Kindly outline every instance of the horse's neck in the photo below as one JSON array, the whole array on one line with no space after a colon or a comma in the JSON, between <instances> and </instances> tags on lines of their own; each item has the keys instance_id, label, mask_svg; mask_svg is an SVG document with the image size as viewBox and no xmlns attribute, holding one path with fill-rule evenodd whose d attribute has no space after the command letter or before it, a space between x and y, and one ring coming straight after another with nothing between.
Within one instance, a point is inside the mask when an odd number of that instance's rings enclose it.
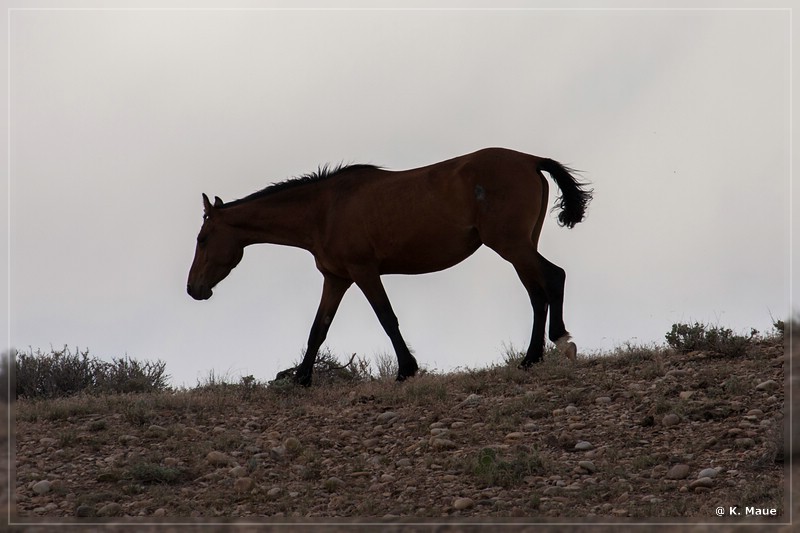
<instances>
[{"instance_id":1,"label":"horse's neck","mask_svg":"<svg viewBox=\"0 0 800 533\"><path fill-rule=\"evenodd\" d=\"M264 243L277 244L298 247L310 250L314 236L313 220L316 209L316 198L301 188L278 192L230 208L226 216L230 224L239 230L245 245Z\"/></svg>"}]
</instances>

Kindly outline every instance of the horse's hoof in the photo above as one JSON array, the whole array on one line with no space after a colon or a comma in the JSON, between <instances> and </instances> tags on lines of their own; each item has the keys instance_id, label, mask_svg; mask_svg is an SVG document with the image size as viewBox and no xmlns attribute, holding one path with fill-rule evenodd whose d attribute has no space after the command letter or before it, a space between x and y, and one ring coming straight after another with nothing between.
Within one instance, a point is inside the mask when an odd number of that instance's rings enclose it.
<instances>
[{"instance_id":1,"label":"horse's hoof","mask_svg":"<svg viewBox=\"0 0 800 533\"><path fill-rule=\"evenodd\" d=\"M310 387L312 383L312 378L311 374L299 374L295 368L281 371L277 375L275 381L286 380L296 385L306 387Z\"/></svg>"},{"instance_id":2,"label":"horse's hoof","mask_svg":"<svg viewBox=\"0 0 800 533\"><path fill-rule=\"evenodd\" d=\"M412 374L398 373L396 379L397 382L403 382L410 378L414 376L414 374Z\"/></svg>"},{"instance_id":3,"label":"horse's hoof","mask_svg":"<svg viewBox=\"0 0 800 533\"><path fill-rule=\"evenodd\" d=\"M401 382L413 377L416 375L419 369L415 361L413 365L408 365L407 367L399 369L397 374L396 381Z\"/></svg>"},{"instance_id":4,"label":"horse's hoof","mask_svg":"<svg viewBox=\"0 0 800 533\"><path fill-rule=\"evenodd\" d=\"M310 387L312 383L312 380L310 376L295 376L293 382L297 385L304 387Z\"/></svg>"},{"instance_id":5,"label":"horse's hoof","mask_svg":"<svg viewBox=\"0 0 800 533\"><path fill-rule=\"evenodd\" d=\"M575 362L577 358L577 347L575 343L573 342L569 342L568 346L565 352L566 357L572 361Z\"/></svg>"},{"instance_id":6,"label":"horse's hoof","mask_svg":"<svg viewBox=\"0 0 800 533\"><path fill-rule=\"evenodd\" d=\"M412 372L398 372L396 379L397 382L403 382L410 378L414 377L416 375L416 371Z\"/></svg>"},{"instance_id":7,"label":"horse's hoof","mask_svg":"<svg viewBox=\"0 0 800 533\"><path fill-rule=\"evenodd\" d=\"M576 361L577 355L577 347L575 343L569 340L572 338L568 335L565 335L556 341L555 344L559 351L567 357L570 361Z\"/></svg>"}]
</instances>

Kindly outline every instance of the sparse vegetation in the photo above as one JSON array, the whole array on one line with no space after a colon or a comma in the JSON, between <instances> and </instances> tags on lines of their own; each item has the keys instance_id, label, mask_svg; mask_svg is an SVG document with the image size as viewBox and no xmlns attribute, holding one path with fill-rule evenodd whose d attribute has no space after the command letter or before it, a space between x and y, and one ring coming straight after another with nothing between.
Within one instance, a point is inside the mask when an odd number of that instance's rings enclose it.
<instances>
[{"instance_id":1,"label":"sparse vegetation","mask_svg":"<svg viewBox=\"0 0 800 533\"><path fill-rule=\"evenodd\" d=\"M134 480L144 483L175 484L179 482L187 477L184 472L176 468L165 467L160 465L146 462L141 462L132 466L129 473L130 477Z\"/></svg>"},{"instance_id":2,"label":"sparse vegetation","mask_svg":"<svg viewBox=\"0 0 800 533\"><path fill-rule=\"evenodd\" d=\"M128 357L113 358L111 362L91 357L88 350L80 351L77 347L73 353L66 345L63 349L44 352L40 350L18 351L12 353L14 390L15 398L49 398L64 397L80 393L105 394L149 392L167 391L169 376L165 374L165 363L161 361L143 363Z\"/></svg>"},{"instance_id":3,"label":"sparse vegetation","mask_svg":"<svg viewBox=\"0 0 800 533\"><path fill-rule=\"evenodd\" d=\"M494 448L482 448L475 456L468 459L465 466L466 472L475 477L480 486L487 487L496 486L509 487L521 484L527 476L540 475L548 471L541 457L534 451L520 450L513 456L509 458L504 458Z\"/></svg>"},{"instance_id":4,"label":"sparse vegetation","mask_svg":"<svg viewBox=\"0 0 800 533\"><path fill-rule=\"evenodd\" d=\"M744 356L752 340L759 332L753 329L748 337L735 334L731 329L707 325L696 322L692 325L681 323L673 325L671 331L665 335L668 345L682 353L688 353L692 351L708 351L725 357L738 358Z\"/></svg>"},{"instance_id":5,"label":"sparse vegetation","mask_svg":"<svg viewBox=\"0 0 800 533\"><path fill-rule=\"evenodd\" d=\"M396 383L388 355L374 367L360 357L339 358L323 350L311 389L284 382L265 383L250 375L235 378L213 374L190 390L100 391L94 383L76 392L74 385L90 366L88 353L65 351L40 367L65 374L37 381L48 394L20 394L13 411L16 420L15 511L18 517L106 516L241 517L251 520L400 516L408 518L510 517L579 518L586 516L651 518L685 516L706 519L714 514L713 502L747 500L747 504L783 512L784 438L783 342L778 335L747 337L743 356L732 356L725 344L734 335L719 327L675 325L667 335L668 346L626 344L611 353L585 355L572 364L550 348L543 362L528 372L517 369L520 353L509 347L502 364L448 373L425 372L403 383ZM701 469L721 469L709 487L692 487ZM143 373L144 364L119 365L119 373ZM680 462L690 467L686 477L666 475ZM35 485L45 479L52 485L48 492ZM29 365L26 376L39 375Z\"/></svg>"}]
</instances>

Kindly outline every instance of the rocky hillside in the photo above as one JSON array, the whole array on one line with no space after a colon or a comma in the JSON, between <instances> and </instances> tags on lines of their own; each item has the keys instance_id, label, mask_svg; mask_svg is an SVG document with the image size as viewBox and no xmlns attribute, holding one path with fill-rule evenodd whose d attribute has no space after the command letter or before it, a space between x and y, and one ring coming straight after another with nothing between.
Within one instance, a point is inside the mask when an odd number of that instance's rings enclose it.
<instances>
[{"instance_id":1,"label":"rocky hillside","mask_svg":"<svg viewBox=\"0 0 800 533\"><path fill-rule=\"evenodd\" d=\"M242 384L146 395L85 396L46 401L17 401L13 521L60 521L82 517L103 521L138 520L149 522L195 519L206 521L232 518L255 522L315 521L357 517L418 522L516 518L524 523L563 519L571 521L663 522L676 517L707 523L765 520L787 522L783 466L790 454L784 446L784 425L788 418L783 380L788 362L780 341L759 341L738 359L701 351L679 354L669 349L627 347L610 356L582 357L575 364L551 357L528 373L509 366L447 374L424 374L401 384L383 380L354 384L318 382L310 389Z\"/></svg>"}]
</instances>

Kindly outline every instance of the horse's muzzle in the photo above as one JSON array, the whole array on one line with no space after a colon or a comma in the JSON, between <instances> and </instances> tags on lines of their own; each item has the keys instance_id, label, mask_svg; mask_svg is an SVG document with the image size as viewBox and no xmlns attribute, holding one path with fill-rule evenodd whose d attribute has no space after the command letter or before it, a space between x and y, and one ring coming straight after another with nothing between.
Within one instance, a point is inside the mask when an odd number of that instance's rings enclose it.
<instances>
[{"instance_id":1,"label":"horse's muzzle","mask_svg":"<svg viewBox=\"0 0 800 533\"><path fill-rule=\"evenodd\" d=\"M187 292L190 296L196 300L205 300L209 299L212 295L212 289L204 285L200 285L196 287L192 286L191 284L187 284Z\"/></svg>"}]
</instances>

